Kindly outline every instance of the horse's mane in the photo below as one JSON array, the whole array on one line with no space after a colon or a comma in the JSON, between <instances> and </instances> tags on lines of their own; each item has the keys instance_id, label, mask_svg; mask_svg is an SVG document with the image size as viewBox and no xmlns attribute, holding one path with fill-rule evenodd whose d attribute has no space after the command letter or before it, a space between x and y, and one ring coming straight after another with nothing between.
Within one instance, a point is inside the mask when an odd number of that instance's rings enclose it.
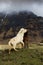
<instances>
[{"instance_id":1,"label":"horse's mane","mask_svg":"<svg viewBox=\"0 0 43 65\"><path fill-rule=\"evenodd\" d=\"M23 31L24 30L22 30L20 29L22 29L24 28L19 29L21 30L16 34L19 35L21 35Z\"/></svg>"}]
</instances>

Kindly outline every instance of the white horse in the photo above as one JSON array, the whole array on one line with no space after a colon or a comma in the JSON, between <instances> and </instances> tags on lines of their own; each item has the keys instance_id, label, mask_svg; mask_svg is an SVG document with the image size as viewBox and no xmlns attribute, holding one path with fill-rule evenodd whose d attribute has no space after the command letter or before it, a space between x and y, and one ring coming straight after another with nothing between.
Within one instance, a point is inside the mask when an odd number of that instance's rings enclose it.
<instances>
[{"instance_id":1,"label":"white horse","mask_svg":"<svg viewBox=\"0 0 43 65\"><path fill-rule=\"evenodd\" d=\"M24 33L28 32L27 31L27 29L21 28L17 35L11 39L10 40L8 43L9 46L11 47L16 51L17 51L16 46L18 44L21 42L23 45L24 47L23 36L24 38ZM9 53L10 55L10 50L12 49L9 49Z\"/></svg>"}]
</instances>

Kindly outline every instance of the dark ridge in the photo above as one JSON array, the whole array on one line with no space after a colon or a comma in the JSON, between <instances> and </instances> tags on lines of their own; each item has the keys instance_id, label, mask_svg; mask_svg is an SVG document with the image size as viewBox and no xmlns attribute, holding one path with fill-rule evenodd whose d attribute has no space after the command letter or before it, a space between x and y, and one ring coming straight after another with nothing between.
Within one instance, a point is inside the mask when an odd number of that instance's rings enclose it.
<instances>
[{"instance_id":1,"label":"dark ridge","mask_svg":"<svg viewBox=\"0 0 43 65\"><path fill-rule=\"evenodd\" d=\"M16 13L15 12L10 15L10 14L6 14L7 15L0 13L0 40L2 38L3 39L11 38L11 37L15 36L21 27L27 28L28 29L28 33L27 35L29 39L28 41L40 41L41 39L43 39L43 17L38 16L32 12L20 11L22 12ZM2 15L1 14L2 14ZM2 34L3 34L3 35ZM1 35L2 35L2 36ZM40 38L40 39L39 39Z\"/></svg>"}]
</instances>

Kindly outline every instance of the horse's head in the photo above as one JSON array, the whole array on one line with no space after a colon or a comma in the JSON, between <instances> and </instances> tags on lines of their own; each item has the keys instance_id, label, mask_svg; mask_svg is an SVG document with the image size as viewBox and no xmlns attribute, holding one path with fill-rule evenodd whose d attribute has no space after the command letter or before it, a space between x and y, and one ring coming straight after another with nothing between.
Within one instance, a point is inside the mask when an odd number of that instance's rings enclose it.
<instances>
[{"instance_id":1,"label":"horse's head","mask_svg":"<svg viewBox=\"0 0 43 65\"><path fill-rule=\"evenodd\" d=\"M27 29L21 28L20 31L22 33L26 33L27 31Z\"/></svg>"}]
</instances>

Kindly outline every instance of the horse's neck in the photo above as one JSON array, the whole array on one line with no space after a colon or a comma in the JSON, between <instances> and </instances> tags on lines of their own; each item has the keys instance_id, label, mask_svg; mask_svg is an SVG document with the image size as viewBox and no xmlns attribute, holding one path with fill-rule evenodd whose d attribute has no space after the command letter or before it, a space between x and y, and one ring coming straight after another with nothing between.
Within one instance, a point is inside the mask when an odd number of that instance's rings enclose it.
<instances>
[{"instance_id":1,"label":"horse's neck","mask_svg":"<svg viewBox=\"0 0 43 65\"><path fill-rule=\"evenodd\" d=\"M24 33L20 33L20 32L16 35L19 37L20 35L20 37L24 37Z\"/></svg>"},{"instance_id":2,"label":"horse's neck","mask_svg":"<svg viewBox=\"0 0 43 65\"><path fill-rule=\"evenodd\" d=\"M20 35L20 31L21 32L20 30L17 34L17 36Z\"/></svg>"}]
</instances>

